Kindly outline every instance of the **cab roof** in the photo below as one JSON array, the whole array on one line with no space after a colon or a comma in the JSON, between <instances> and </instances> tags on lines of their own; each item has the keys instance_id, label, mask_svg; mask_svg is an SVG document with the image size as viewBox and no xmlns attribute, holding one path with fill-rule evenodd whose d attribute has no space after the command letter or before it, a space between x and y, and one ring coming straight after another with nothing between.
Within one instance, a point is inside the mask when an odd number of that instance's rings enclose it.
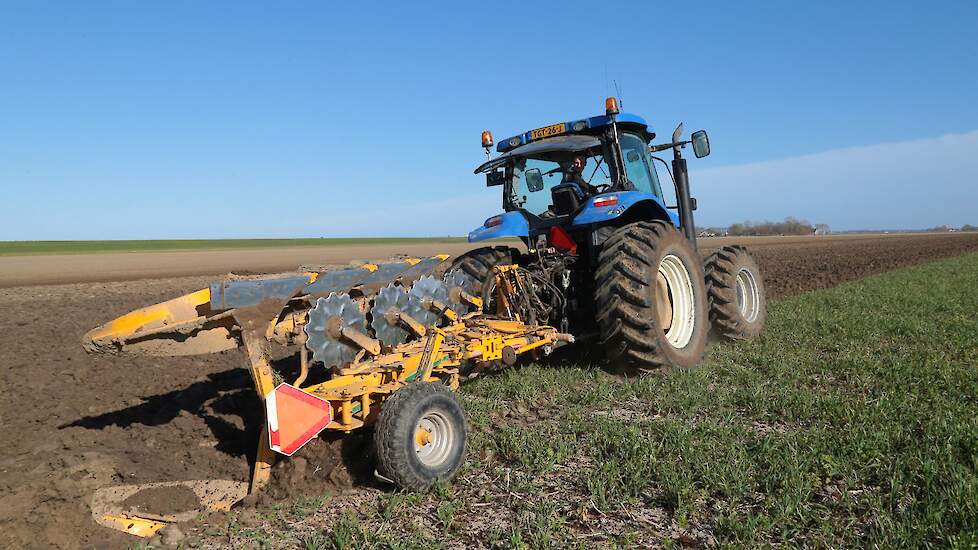
<instances>
[{"instance_id":1,"label":"cab roof","mask_svg":"<svg viewBox=\"0 0 978 550\"><path fill-rule=\"evenodd\" d=\"M533 142L559 135L571 134L598 135L612 123L612 117L607 115L598 116L557 123L502 140L497 145L497 152L506 153L527 145ZM618 124L622 129L637 131L648 141L656 137L654 132L642 117L629 113L621 113L615 117Z\"/></svg>"},{"instance_id":2,"label":"cab roof","mask_svg":"<svg viewBox=\"0 0 978 550\"><path fill-rule=\"evenodd\" d=\"M537 155L554 152L577 152L592 149L601 145L600 141L596 136L579 134L565 134L541 139L509 150L484 163L474 170L476 174L494 169L505 163L509 158L522 156L536 158Z\"/></svg>"}]
</instances>

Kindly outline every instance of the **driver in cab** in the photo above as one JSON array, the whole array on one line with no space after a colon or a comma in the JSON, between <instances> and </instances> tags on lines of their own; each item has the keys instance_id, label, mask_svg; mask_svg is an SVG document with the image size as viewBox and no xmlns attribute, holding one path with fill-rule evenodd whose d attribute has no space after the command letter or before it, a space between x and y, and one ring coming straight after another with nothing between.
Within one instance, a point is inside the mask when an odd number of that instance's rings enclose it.
<instances>
[{"instance_id":1,"label":"driver in cab","mask_svg":"<svg viewBox=\"0 0 978 550\"><path fill-rule=\"evenodd\" d=\"M551 191L555 193L568 188L573 189L580 202L582 202L592 195L597 194L597 189L589 184L583 177L583 172L586 165L586 159L581 156L576 156L571 161L559 164L563 175L561 183L553 187ZM552 205L548 210L541 215L545 218L554 217L556 214Z\"/></svg>"},{"instance_id":2,"label":"driver in cab","mask_svg":"<svg viewBox=\"0 0 978 550\"><path fill-rule=\"evenodd\" d=\"M567 163L562 163L561 167L563 174L563 180L554 188L556 189L569 186L575 188L580 199L583 200L592 195L597 194L597 189L584 180L583 176L583 172L586 165L586 159L581 156L576 156L573 160Z\"/></svg>"}]
</instances>

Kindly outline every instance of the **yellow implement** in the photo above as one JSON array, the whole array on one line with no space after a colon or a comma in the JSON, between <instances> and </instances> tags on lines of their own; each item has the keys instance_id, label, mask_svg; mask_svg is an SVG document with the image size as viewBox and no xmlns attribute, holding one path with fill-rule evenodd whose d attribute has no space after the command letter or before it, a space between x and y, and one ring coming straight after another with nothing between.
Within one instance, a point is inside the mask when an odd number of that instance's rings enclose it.
<instances>
[{"instance_id":1,"label":"yellow implement","mask_svg":"<svg viewBox=\"0 0 978 550\"><path fill-rule=\"evenodd\" d=\"M235 502L247 495L248 489L247 484L226 480L201 480L199 481L163 482L136 485L126 485L101 488L94 493L91 503L92 516L96 523L140 537L151 537L170 523L176 523L191 520L202 511L228 511ZM132 497L137 497L141 492L175 488L185 488L191 490L199 502L198 507L169 514L160 515L153 512L125 506L125 502Z\"/></svg>"},{"instance_id":2,"label":"yellow implement","mask_svg":"<svg viewBox=\"0 0 978 550\"><path fill-rule=\"evenodd\" d=\"M123 351L147 355L168 356L191 355L211 353L237 348L238 342L231 334L227 314L210 309L211 294L209 289L203 289L168 301L136 310L120 317L87 333L83 339L87 351L109 353Z\"/></svg>"},{"instance_id":3,"label":"yellow implement","mask_svg":"<svg viewBox=\"0 0 978 550\"><path fill-rule=\"evenodd\" d=\"M480 281L473 281L458 271L448 272L443 279L430 276L446 265L447 255L424 259L410 259L390 264L365 264L344 270L253 280L225 280L188 295L128 313L86 334L84 343L89 352L182 355L209 353L242 347L256 390L266 405L266 419L249 485L213 491L221 498L200 501L205 508L221 508L266 484L276 453L290 455L323 430L347 432L380 422L377 436L388 449L378 457L378 468L404 487L423 487L439 472L454 473L461 464L465 433L460 406L448 390L458 389L461 380L497 366L512 365L524 354L543 355L574 339L550 326L530 324L515 311L529 285L520 267L495 266L495 313L484 312ZM96 493L92 510L98 523L141 536L151 535L178 517L161 517L114 506L141 487L129 486ZM296 379L275 385L269 353L271 343L294 347L299 353L300 373ZM422 411L402 438L383 417L414 413L415 408ZM409 394L418 407L403 405ZM388 402L399 404L386 412Z\"/></svg>"}]
</instances>

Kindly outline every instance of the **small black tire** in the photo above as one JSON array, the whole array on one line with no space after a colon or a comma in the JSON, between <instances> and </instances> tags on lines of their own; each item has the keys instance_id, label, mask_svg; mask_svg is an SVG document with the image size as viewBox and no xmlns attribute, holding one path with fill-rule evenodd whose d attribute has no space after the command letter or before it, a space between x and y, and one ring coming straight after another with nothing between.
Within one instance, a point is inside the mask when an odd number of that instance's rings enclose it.
<instances>
[{"instance_id":1,"label":"small black tire","mask_svg":"<svg viewBox=\"0 0 978 550\"><path fill-rule=\"evenodd\" d=\"M374 431L374 440L377 457L377 470L380 475L393 481L398 488L414 491L426 489L439 480L450 480L463 465L467 442L467 432L463 409L455 393L442 383L413 382L394 392L384 403ZM428 440L422 445L420 438L426 431Z\"/></svg>"},{"instance_id":2,"label":"small black tire","mask_svg":"<svg viewBox=\"0 0 978 550\"><path fill-rule=\"evenodd\" d=\"M599 254L595 280L596 315L603 345L612 370L627 375L694 367L702 360L709 333L708 308L702 260L689 241L671 225L660 221L642 222L622 226L609 236ZM667 275L677 282L675 295L670 285L663 288L659 278Z\"/></svg>"},{"instance_id":3,"label":"small black tire","mask_svg":"<svg viewBox=\"0 0 978 550\"><path fill-rule=\"evenodd\" d=\"M705 263L706 286L710 304L710 318L714 335L719 339L738 340L754 338L762 332L767 318L766 297L763 280L756 259L744 246L738 245L723 246L708 257Z\"/></svg>"}]
</instances>

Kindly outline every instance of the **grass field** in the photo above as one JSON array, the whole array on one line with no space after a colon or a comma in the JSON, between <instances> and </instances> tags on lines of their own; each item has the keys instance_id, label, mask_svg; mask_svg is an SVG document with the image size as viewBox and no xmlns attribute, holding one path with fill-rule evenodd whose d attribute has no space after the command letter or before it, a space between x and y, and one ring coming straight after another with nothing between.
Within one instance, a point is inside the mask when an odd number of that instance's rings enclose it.
<instances>
[{"instance_id":1,"label":"grass field","mask_svg":"<svg viewBox=\"0 0 978 550\"><path fill-rule=\"evenodd\" d=\"M478 380L462 388L471 427L470 458L457 481L424 494L372 493L355 505L348 495L292 502L261 511L257 527L231 523L231 543L308 548L417 547L488 545L523 548L614 546L758 546L774 544L828 547L976 547L978 535L978 253L866 279L831 289L772 302L768 330L756 341L714 346L700 369L624 382L585 365L528 366Z\"/></svg>"},{"instance_id":2,"label":"grass field","mask_svg":"<svg viewBox=\"0 0 978 550\"><path fill-rule=\"evenodd\" d=\"M357 246L377 244L396 244L466 242L465 237L446 237L418 238L391 237L389 238L311 238L289 239L252 239L146 240L60 241L0 241L0 256L12 255L66 254L120 252L157 252L252 249L315 246Z\"/></svg>"}]
</instances>

